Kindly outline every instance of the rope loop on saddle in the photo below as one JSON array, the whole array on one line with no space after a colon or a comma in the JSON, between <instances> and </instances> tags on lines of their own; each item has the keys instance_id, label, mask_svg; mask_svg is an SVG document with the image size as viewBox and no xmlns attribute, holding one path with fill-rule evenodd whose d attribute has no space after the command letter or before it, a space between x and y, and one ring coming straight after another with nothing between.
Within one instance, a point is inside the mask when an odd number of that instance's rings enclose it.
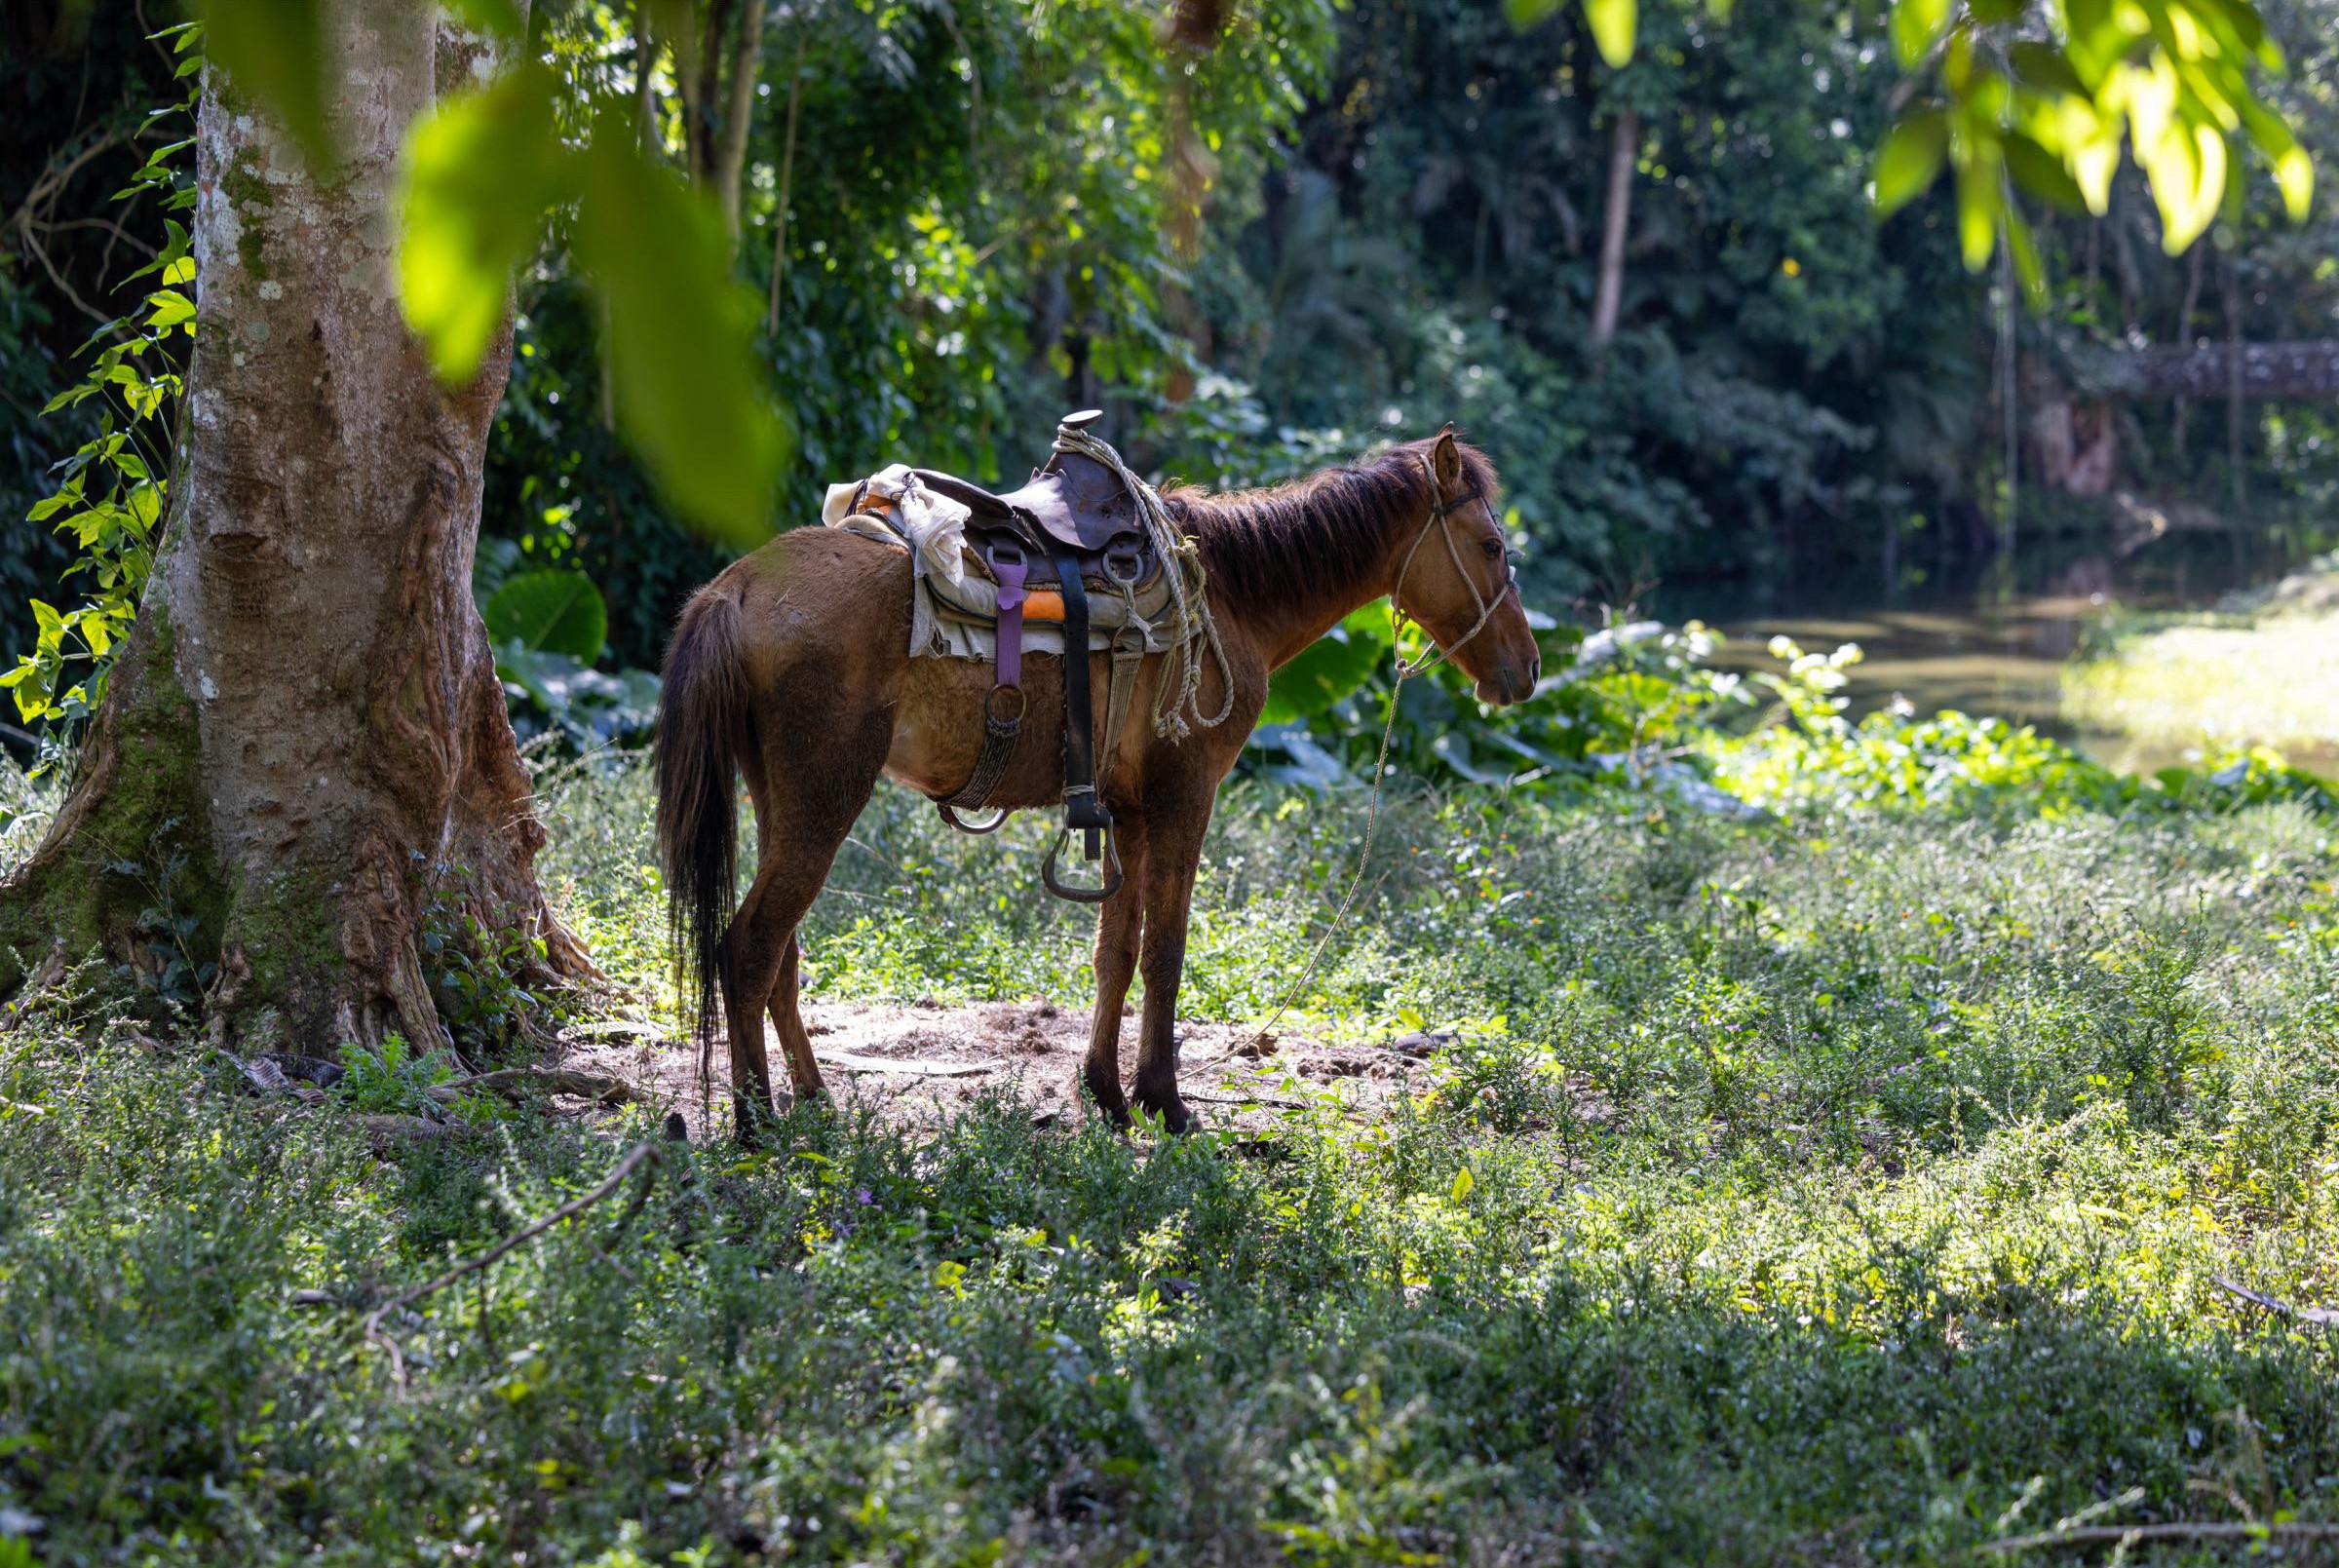
<instances>
[{"instance_id":1,"label":"rope loop on saddle","mask_svg":"<svg viewBox=\"0 0 2339 1568\"><path fill-rule=\"evenodd\" d=\"M1233 685L1227 657L1207 599L1208 575L1194 540L1176 527L1158 492L1127 467L1115 447L1084 429L1060 424L1054 445L1057 452L1084 456L1112 470L1134 500L1149 540L1163 560L1170 591L1170 645L1152 716L1156 735L1175 741L1224 722L1233 708ZM1200 696L1206 649L1218 669L1224 697L1216 714L1203 714Z\"/></svg>"}]
</instances>

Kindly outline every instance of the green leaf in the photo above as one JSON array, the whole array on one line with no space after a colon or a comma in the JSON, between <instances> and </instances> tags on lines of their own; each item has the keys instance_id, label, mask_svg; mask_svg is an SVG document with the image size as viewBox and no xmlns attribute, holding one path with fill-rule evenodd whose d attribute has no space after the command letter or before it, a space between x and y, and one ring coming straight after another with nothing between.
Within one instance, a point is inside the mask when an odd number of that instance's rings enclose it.
<instances>
[{"instance_id":1,"label":"green leaf","mask_svg":"<svg viewBox=\"0 0 2339 1568\"><path fill-rule=\"evenodd\" d=\"M2304 222L2311 209L2315 172L2311 158L2281 118L2251 99L2240 104L2240 112L2252 141L2269 161L2287 213L2293 222Z\"/></svg>"},{"instance_id":2,"label":"green leaf","mask_svg":"<svg viewBox=\"0 0 2339 1568\"><path fill-rule=\"evenodd\" d=\"M2225 139L2215 127L2178 115L2164 134L2151 142L2139 140L2135 148L2139 163L2144 167L2162 218L2164 249L2169 255L2180 255L2214 220L2225 190L2227 158Z\"/></svg>"},{"instance_id":3,"label":"green leaf","mask_svg":"<svg viewBox=\"0 0 2339 1568\"><path fill-rule=\"evenodd\" d=\"M1969 272L1979 272L1993 255L2003 203L2002 166L1997 162L1995 143L1985 143L1956 169L1956 180L1961 255Z\"/></svg>"},{"instance_id":4,"label":"green leaf","mask_svg":"<svg viewBox=\"0 0 2339 1568\"><path fill-rule=\"evenodd\" d=\"M588 665L599 657L606 639L607 614L603 596L591 579L579 572L556 569L526 572L508 579L481 609L491 639L499 645L515 639L527 650L562 654Z\"/></svg>"},{"instance_id":5,"label":"green leaf","mask_svg":"<svg viewBox=\"0 0 2339 1568\"><path fill-rule=\"evenodd\" d=\"M1637 21L1637 0L1584 0L1587 20L1602 57L1612 67L1621 68L1630 61L1634 49Z\"/></svg>"},{"instance_id":6,"label":"green leaf","mask_svg":"<svg viewBox=\"0 0 2339 1568\"><path fill-rule=\"evenodd\" d=\"M1895 0L1889 30L1896 53L1903 68L1913 69L1929 53L1947 25L1951 9L1951 0Z\"/></svg>"},{"instance_id":7,"label":"green leaf","mask_svg":"<svg viewBox=\"0 0 2339 1568\"><path fill-rule=\"evenodd\" d=\"M1559 0L1505 0L1506 15L1514 28L1524 31L1545 21L1559 9Z\"/></svg>"},{"instance_id":8,"label":"green leaf","mask_svg":"<svg viewBox=\"0 0 2339 1568\"><path fill-rule=\"evenodd\" d=\"M1284 723L1320 714L1357 690L1388 655L1390 647L1386 609L1377 601L1355 612L1272 675L1261 723Z\"/></svg>"},{"instance_id":9,"label":"green leaf","mask_svg":"<svg viewBox=\"0 0 2339 1568\"><path fill-rule=\"evenodd\" d=\"M175 289L165 288L157 290L148 297L153 309L147 325L160 328L166 328L193 320L196 314L193 303Z\"/></svg>"},{"instance_id":10,"label":"green leaf","mask_svg":"<svg viewBox=\"0 0 2339 1568\"><path fill-rule=\"evenodd\" d=\"M518 38L523 30L521 15L512 0L448 0L448 9L476 28L502 38Z\"/></svg>"},{"instance_id":11,"label":"green leaf","mask_svg":"<svg viewBox=\"0 0 2339 1568\"><path fill-rule=\"evenodd\" d=\"M1939 110L1925 110L1909 117L1894 127L1877 155L1874 175L1876 208L1880 215L1889 216L1928 188L1939 173L1948 148L1948 122Z\"/></svg>"},{"instance_id":12,"label":"green leaf","mask_svg":"<svg viewBox=\"0 0 2339 1568\"><path fill-rule=\"evenodd\" d=\"M318 0L208 0L199 8L206 26L204 51L243 93L262 101L306 152L313 168L327 169L334 163L326 123L323 47Z\"/></svg>"},{"instance_id":13,"label":"green leaf","mask_svg":"<svg viewBox=\"0 0 2339 1568\"><path fill-rule=\"evenodd\" d=\"M584 191L572 243L602 302L619 423L668 502L689 522L711 537L744 549L766 540L773 489L788 447L786 432L763 386L752 342L761 303L733 278L728 243L713 203L638 155L631 105L613 104L601 111L585 162Z\"/></svg>"},{"instance_id":14,"label":"green leaf","mask_svg":"<svg viewBox=\"0 0 2339 1568\"><path fill-rule=\"evenodd\" d=\"M2007 136L2004 148L2008 172L2020 188L2069 212L2078 213L2089 210L2086 196L2061 160L2031 137L2017 131Z\"/></svg>"},{"instance_id":15,"label":"green leaf","mask_svg":"<svg viewBox=\"0 0 2339 1568\"><path fill-rule=\"evenodd\" d=\"M1475 1178L1469 1167L1465 1166L1458 1169L1450 1190L1450 1201L1458 1205L1466 1199L1475 1186Z\"/></svg>"},{"instance_id":16,"label":"green leaf","mask_svg":"<svg viewBox=\"0 0 2339 1568\"><path fill-rule=\"evenodd\" d=\"M2009 57L2016 79L2029 87L2056 96L2090 96L2090 92L2063 51L2050 44L2034 41L2017 41L2009 48Z\"/></svg>"},{"instance_id":17,"label":"green leaf","mask_svg":"<svg viewBox=\"0 0 2339 1568\"><path fill-rule=\"evenodd\" d=\"M407 142L399 263L402 297L407 321L424 342L441 378L453 386L469 381L504 321L513 270L535 249L548 208L564 197L573 182L575 156L559 143L555 126L552 76L542 66L529 61L481 90L453 98L414 128Z\"/></svg>"}]
</instances>

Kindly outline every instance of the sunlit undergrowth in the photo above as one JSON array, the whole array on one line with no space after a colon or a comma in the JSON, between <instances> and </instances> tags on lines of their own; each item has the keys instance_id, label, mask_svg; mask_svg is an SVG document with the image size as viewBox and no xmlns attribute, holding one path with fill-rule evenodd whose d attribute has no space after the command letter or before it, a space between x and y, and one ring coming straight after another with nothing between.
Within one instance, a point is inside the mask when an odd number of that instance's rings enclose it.
<instances>
[{"instance_id":1,"label":"sunlit undergrowth","mask_svg":"<svg viewBox=\"0 0 2339 1568\"><path fill-rule=\"evenodd\" d=\"M2090 728L2166 744L2218 746L2252 741L2292 748L2321 759L2339 755L2339 557L2323 557L2229 614L2156 618L2145 622L2067 671L2063 705L2074 720Z\"/></svg>"},{"instance_id":2,"label":"sunlit undergrowth","mask_svg":"<svg viewBox=\"0 0 2339 1568\"><path fill-rule=\"evenodd\" d=\"M2339 1518L2339 1370L2330 1340L2237 1301L2217 1275L2295 1303L2339 1301L2339 829L2305 804L2024 821L1895 813L1731 824L1634 795L1570 809L1471 793L1392 805L1361 912L1304 999L1302 1027L1368 1040L1424 1023L1453 1033L1435 1093L1366 1127L1317 1101L1268 1149L1210 1134L1161 1145L1055 1128L993 1101L933 1136L798 1112L762 1155L667 1145L638 1213L624 1193L386 1322L411 1381L358 1331L365 1308L590 1187L652 1124L506 1120L460 1139L375 1156L344 1116L248 1098L194 1041L143 1042L89 990L51 998L0 1044L0 1517L50 1561L665 1562L703 1549L709 1561L1571 1561L1726 1562L1971 1560L1973 1547L2126 1497L2106 1520ZM1086 923L1035 893L1037 831L964 841L890 788L862 822L810 932L815 997L1086 997ZM1351 871L1360 803L1239 788L1223 801L1198 908L1188 1013L1250 1017L1273 1006ZM647 784L630 764L555 781L548 875L613 973L655 985L659 890L645 871Z\"/></svg>"}]
</instances>

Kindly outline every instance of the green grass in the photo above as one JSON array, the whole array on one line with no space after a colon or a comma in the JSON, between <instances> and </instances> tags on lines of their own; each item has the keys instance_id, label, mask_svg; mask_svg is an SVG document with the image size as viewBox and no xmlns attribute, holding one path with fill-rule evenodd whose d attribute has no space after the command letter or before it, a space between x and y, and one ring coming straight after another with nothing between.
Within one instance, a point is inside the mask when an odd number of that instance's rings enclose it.
<instances>
[{"instance_id":1,"label":"green grass","mask_svg":"<svg viewBox=\"0 0 2339 1568\"><path fill-rule=\"evenodd\" d=\"M2293 576L2249 614L2188 617L2154 624L2116 639L2111 648L2071 668L2064 680L2064 713L2080 727L2166 746L2267 746L2326 763L2339 755L2339 563L2325 562Z\"/></svg>"},{"instance_id":2,"label":"green grass","mask_svg":"<svg viewBox=\"0 0 2339 1568\"><path fill-rule=\"evenodd\" d=\"M2104 1519L2339 1518L2339 1368L2332 1342L2238 1304L2215 1274L2300 1303L2339 1299L2339 829L2304 804L1982 822L1908 810L1729 826L1629 797L1565 809L1470 794L1393 806L1364 911L1304 1003L1316 1026L1368 1040L1416 1018L1462 1030L1432 1093L1366 1127L1325 1106L1289 1114L1279 1150L1046 1128L992 1101L931 1136L798 1112L765 1154L670 1147L638 1214L618 1198L389 1321L410 1384L357 1333L364 1309L589 1188L647 1128L500 1120L467 1139L374 1156L344 1114L248 1098L193 1040L147 1041L90 989L51 999L0 1042L0 1508L44 1562L1567 1562L1570 1541L1621 1562L1976 1562L1975 1544L2131 1495ZM870 808L813 924L810 973L822 995L1086 998L1084 921L1034 891L1038 824L970 842L891 790ZM1273 1002L1347 876L1359 804L1235 789L1212 835L1188 993L1195 1015L1252 1017ZM547 872L601 957L662 1008L643 776L625 768L556 780Z\"/></svg>"}]
</instances>

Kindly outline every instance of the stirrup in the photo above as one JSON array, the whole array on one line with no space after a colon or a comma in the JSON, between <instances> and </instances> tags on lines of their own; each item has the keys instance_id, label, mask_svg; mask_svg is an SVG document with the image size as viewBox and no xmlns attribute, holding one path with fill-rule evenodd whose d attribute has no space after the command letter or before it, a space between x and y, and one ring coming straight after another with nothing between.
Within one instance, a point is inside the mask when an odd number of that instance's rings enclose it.
<instances>
[{"instance_id":1,"label":"stirrup","mask_svg":"<svg viewBox=\"0 0 2339 1568\"><path fill-rule=\"evenodd\" d=\"M1117 831L1109 826L1103 830L1103 846L1106 879L1100 887L1085 888L1060 882L1054 874L1058 856L1076 828L1066 822L1046 854L1042 868L1043 881L1050 892L1068 900L1087 903L1103 902L1123 887L1124 873L1117 847Z\"/></svg>"}]
</instances>

